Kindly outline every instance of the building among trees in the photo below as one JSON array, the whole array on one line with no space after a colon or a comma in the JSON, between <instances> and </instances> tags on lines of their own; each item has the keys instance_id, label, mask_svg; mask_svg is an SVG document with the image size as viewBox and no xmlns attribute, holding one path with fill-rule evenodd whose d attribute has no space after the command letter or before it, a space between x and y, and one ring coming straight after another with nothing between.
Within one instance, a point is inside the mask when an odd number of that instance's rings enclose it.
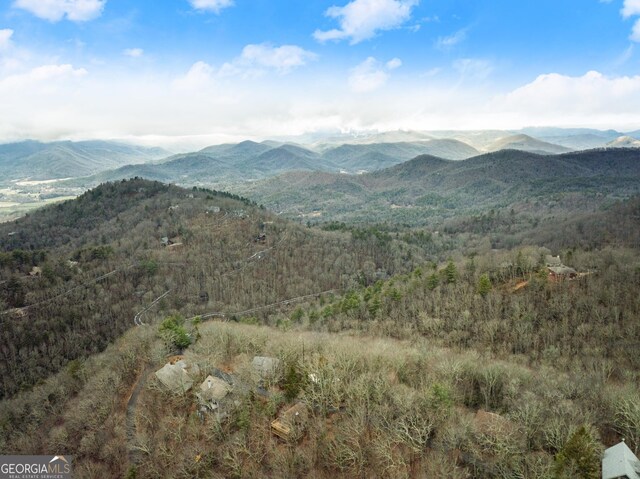
<instances>
[{"instance_id":1,"label":"building among trees","mask_svg":"<svg viewBox=\"0 0 640 479\"><path fill-rule=\"evenodd\" d=\"M602 464L602 479L640 479L640 462L636 456L626 444L623 440L618 444L607 449L604 453Z\"/></svg>"}]
</instances>

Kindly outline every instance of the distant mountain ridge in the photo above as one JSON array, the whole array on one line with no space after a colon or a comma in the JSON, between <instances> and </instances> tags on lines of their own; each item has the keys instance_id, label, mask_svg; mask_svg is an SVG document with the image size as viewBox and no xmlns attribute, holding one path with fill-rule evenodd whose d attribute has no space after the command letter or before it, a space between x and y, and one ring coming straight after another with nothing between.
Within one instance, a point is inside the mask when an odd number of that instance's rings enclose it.
<instances>
[{"instance_id":1,"label":"distant mountain ridge","mask_svg":"<svg viewBox=\"0 0 640 479\"><path fill-rule=\"evenodd\" d=\"M0 178L4 180L26 179L35 180L45 180L61 178L85 176L130 164L138 164L159 159L168 156L169 152L160 148L150 148L110 141L85 141L75 142L67 141L44 143L29 140L24 142L0 144Z\"/></svg>"},{"instance_id":2,"label":"distant mountain ridge","mask_svg":"<svg viewBox=\"0 0 640 479\"><path fill-rule=\"evenodd\" d=\"M555 154L564 153L569 151L572 149L542 141L525 134L519 134L499 139L488 147L488 151L497 151L501 150L512 149L529 152L545 154Z\"/></svg>"},{"instance_id":3,"label":"distant mountain ridge","mask_svg":"<svg viewBox=\"0 0 640 479\"><path fill-rule=\"evenodd\" d=\"M557 154L586 148L637 147L631 132L625 141L619 139L623 134L613 130L545 128L528 128L519 131L493 130L461 131L411 131L367 132L332 136L312 135L313 143L304 144L293 141L246 141L209 146L197 151L171 155L161 148L149 148L109 141L60 142L44 143L29 141L0 145L0 178L10 182L21 179L41 180L73 178L67 185L73 188L89 188L104 181L124 179L135 176L187 185L222 187L248 180L259 180L295 170L359 174L388 168L424 154L450 160L465 160L491 151L514 150L544 154Z\"/></svg>"},{"instance_id":4,"label":"distant mountain ridge","mask_svg":"<svg viewBox=\"0 0 640 479\"><path fill-rule=\"evenodd\" d=\"M137 176L153 180L174 182L186 185L212 185L218 187L242 181L261 179L289 171L316 171L356 173L377 170L398 164L423 154L431 154L455 160L465 159L479 154L478 150L460 141L448 139L438 139L425 141L388 143L327 145L316 150L292 143L243 141L237 144L227 144L210 146L196 152L174 155L152 164L127 165L80 180L72 180L73 185L81 183L88 187L107 181L119 180Z\"/></svg>"},{"instance_id":5,"label":"distant mountain ridge","mask_svg":"<svg viewBox=\"0 0 640 479\"><path fill-rule=\"evenodd\" d=\"M621 136L613 140L606 144L606 147L615 148L640 148L640 140L637 139L630 136Z\"/></svg>"},{"instance_id":6,"label":"distant mountain ridge","mask_svg":"<svg viewBox=\"0 0 640 479\"><path fill-rule=\"evenodd\" d=\"M539 209L551 208L572 198L579 204L605 201L607 197L618 199L640 193L640 151L636 149L601 149L552 155L510 150L502 150L481 155L462 161L453 161L427 155L423 155L390 168L356 176L330 173L287 173L274 178L239 186L233 191L247 196L279 212L287 214L312 214L321 220L390 221L412 223L428 221L440 221L444 218L509 205L523 204L533 201L540 203Z\"/></svg>"}]
</instances>

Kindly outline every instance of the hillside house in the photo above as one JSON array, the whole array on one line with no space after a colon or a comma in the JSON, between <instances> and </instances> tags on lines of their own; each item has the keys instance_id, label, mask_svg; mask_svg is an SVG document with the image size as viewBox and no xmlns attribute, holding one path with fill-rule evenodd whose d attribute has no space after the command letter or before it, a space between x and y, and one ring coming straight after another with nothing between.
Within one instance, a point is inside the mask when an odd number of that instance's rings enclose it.
<instances>
[{"instance_id":1,"label":"hillside house","mask_svg":"<svg viewBox=\"0 0 640 479\"><path fill-rule=\"evenodd\" d=\"M197 394L200 403L210 409L217 409L219 401L221 401L231 391L232 387L225 381L219 378L209 375L200 386L200 390Z\"/></svg>"},{"instance_id":2,"label":"hillside house","mask_svg":"<svg viewBox=\"0 0 640 479\"><path fill-rule=\"evenodd\" d=\"M155 375L162 384L174 394L181 394L190 390L193 385L194 380L193 378L199 373L199 369L197 365L188 363L185 359L179 359L174 362L170 362L166 364L160 370L156 371Z\"/></svg>"},{"instance_id":3,"label":"hillside house","mask_svg":"<svg viewBox=\"0 0 640 479\"><path fill-rule=\"evenodd\" d=\"M561 266L549 267L547 268L549 273L549 279L553 281L561 281L573 279L579 276L575 269L562 265Z\"/></svg>"},{"instance_id":4,"label":"hillside house","mask_svg":"<svg viewBox=\"0 0 640 479\"><path fill-rule=\"evenodd\" d=\"M545 260L545 264L548 271L549 279L556 282L577 278L579 276L576 270L563 264L560 256L546 255Z\"/></svg>"},{"instance_id":5,"label":"hillside house","mask_svg":"<svg viewBox=\"0 0 640 479\"><path fill-rule=\"evenodd\" d=\"M545 262L547 267L558 267L563 266L560 256L556 256L548 255L545 258Z\"/></svg>"},{"instance_id":6,"label":"hillside house","mask_svg":"<svg viewBox=\"0 0 640 479\"><path fill-rule=\"evenodd\" d=\"M266 357L261 357L257 356L253 358L252 367L254 374L258 376L258 379L269 379L274 378L277 374L279 370L280 366L280 360L276 358Z\"/></svg>"},{"instance_id":7,"label":"hillside house","mask_svg":"<svg viewBox=\"0 0 640 479\"><path fill-rule=\"evenodd\" d=\"M636 456L626 444L623 440L622 442L605 450L602 462L602 479L640 479L640 462Z\"/></svg>"}]
</instances>

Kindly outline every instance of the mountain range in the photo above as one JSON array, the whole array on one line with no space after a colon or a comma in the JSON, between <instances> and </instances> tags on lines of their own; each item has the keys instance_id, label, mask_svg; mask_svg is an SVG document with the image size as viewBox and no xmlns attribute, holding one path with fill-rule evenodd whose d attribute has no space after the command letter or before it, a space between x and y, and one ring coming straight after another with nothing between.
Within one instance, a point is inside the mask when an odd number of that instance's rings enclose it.
<instances>
[{"instance_id":1,"label":"mountain range","mask_svg":"<svg viewBox=\"0 0 640 479\"><path fill-rule=\"evenodd\" d=\"M26 179L35 181L84 176L130 164L136 164L164 158L171 153L161 148L148 148L135 145L109 141L96 141L75 142L65 141L46 143L31 141L4 144L0 144L0 180L7 180Z\"/></svg>"},{"instance_id":2,"label":"mountain range","mask_svg":"<svg viewBox=\"0 0 640 479\"><path fill-rule=\"evenodd\" d=\"M609 148L550 155L511 150L502 150L477 156L463 161L455 161L424 155L390 168L360 175L349 175L324 172L291 172L261 181L237 186L233 191L247 196L282 214L323 221L332 220L370 222L388 221L408 224L437 223L447 218L463 214L472 214L494 208L506 207L541 210L574 211L591 208L608 200L627 197L640 193L640 149Z\"/></svg>"},{"instance_id":3,"label":"mountain range","mask_svg":"<svg viewBox=\"0 0 640 479\"><path fill-rule=\"evenodd\" d=\"M240 143L211 146L196 152L173 155L159 162L129 165L71 181L70 184L90 187L106 181L118 180L137 176L160 181L167 181L190 185L224 185L241 181L261 179L289 171L318 171L356 173L381 169L395 165L424 154L430 154L453 160L459 160L478 155L478 150L460 141L449 139L435 139L425 141L361 144L343 144L339 146L324 145L315 149L292 143L244 141Z\"/></svg>"},{"instance_id":4,"label":"mountain range","mask_svg":"<svg viewBox=\"0 0 640 479\"><path fill-rule=\"evenodd\" d=\"M56 188L65 189L65 194L78 189L83 190L107 181L138 177L184 185L223 188L235 187L248 180L257 181L293 171L312 171L332 173L362 174L386 169L423 155L458 161L502 150L515 150L543 155L555 155L587 147L592 148L636 148L640 143L638 139L613 130L531 128L518 131L489 130L471 131L440 131L426 132L404 131L330 135L309 137L314 140L307 143L271 140L261 142L249 141L209 146L198 151L174 154L160 148L149 148L109 141L56 142L48 143L29 141L0 145L0 178L6 182L21 180L39 181L69 179L56 182ZM36 195L43 191L30 191Z\"/></svg>"}]
</instances>

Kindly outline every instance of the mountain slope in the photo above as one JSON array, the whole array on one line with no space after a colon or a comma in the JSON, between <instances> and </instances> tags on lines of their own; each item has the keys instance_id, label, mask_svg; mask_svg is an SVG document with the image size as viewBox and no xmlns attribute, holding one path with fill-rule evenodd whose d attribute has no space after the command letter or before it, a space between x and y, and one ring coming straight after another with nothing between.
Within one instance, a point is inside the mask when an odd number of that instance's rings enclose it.
<instances>
[{"instance_id":1,"label":"mountain slope","mask_svg":"<svg viewBox=\"0 0 640 479\"><path fill-rule=\"evenodd\" d=\"M221 187L251 179L260 179L295 170L319 171L374 171L398 164L422 154L434 154L453 159L462 159L479 154L473 147L455 140L431 140L422 142L404 143L347 144L327 149L320 153L298 145L273 142L259 143L248 141L237 144L218 145L205 148L197 152L174 155L160 162L141 165L129 165L88 177L63 183L65 185L92 187L104 181L113 181L134 177L141 177L153 180L172 182L188 186L208 186Z\"/></svg>"},{"instance_id":2,"label":"mountain slope","mask_svg":"<svg viewBox=\"0 0 640 479\"><path fill-rule=\"evenodd\" d=\"M388 272L411 269L421 254L417 250L406 261L392 243L362 247L352 244L349 235L311 230L278 218L245 199L226 193L200 189L186 189L147 180L136 179L104 184L75 199L38 210L19 220L0 225L0 344L11 344L11 348L0 348L0 398L29 387L72 362L102 350L125 330L135 326L136 315L165 293L163 301L141 319L152 322L158 311L190 317L206 313L242 311L292 298L336 289L355 281L367 262ZM175 244L162 246L165 237Z\"/></svg>"},{"instance_id":3,"label":"mountain slope","mask_svg":"<svg viewBox=\"0 0 640 479\"><path fill-rule=\"evenodd\" d=\"M20 179L43 180L60 178L85 176L129 164L137 164L159 159L168 156L168 152L159 148L148 148L115 142L103 141L63 142L43 143L31 141L0 145L0 177L6 180Z\"/></svg>"},{"instance_id":4,"label":"mountain slope","mask_svg":"<svg viewBox=\"0 0 640 479\"><path fill-rule=\"evenodd\" d=\"M640 152L634 149L611 149L567 153L560 155L544 155L514 150L503 150L460 161L454 161L428 156L422 156L388 169L357 176L332 174L290 173L267 180L237 187L236 190L278 211L293 216L313 214L315 220L391 221L395 223L419 224L424 221L438 223L445 218L510 205L537 203L540 211L552 208L574 209L589 208L613 198L624 198L640 192Z\"/></svg>"},{"instance_id":5,"label":"mountain slope","mask_svg":"<svg viewBox=\"0 0 640 479\"><path fill-rule=\"evenodd\" d=\"M396 165L417 156L426 154L453 160L460 160L475 156L480 153L474 148L460 141L449 139L436 139L428 141L411 142L363 144L346 144L324 151L322 156L344 169L353 172L360 170L372 171Z\"/></svg>"},{"instance_id":6,"label":"mountain slope","mask_svg":"<svg viewBox=\"0 0 640 479\"><path fill-rule=\"evenodd\" d=\"M640 140L637 139L630 136L621 136L613 140L606 144L606 147L615 148L640 148Z\"/></svg>"},{"instance_id":7,"label":"mountain slope","mask_svg":"<svg viewBox=\"0 0 640 479\"><path fill-rule=\"evenodd\" d=\"M263 175L270 175L284 171L301 170L322 170L331 169L336 170L332 167L316 153L307 149L297 146L285 144L265 151L257 156L246 159L236 165L243 171L260 173Z\"/></svg>"},{"instance_id":8,"label":"mountain slope","mask_svg":"<svg viewBox=\"0 0 640 479\"><path fill-rule=\"evenodd\" d=\"M539 140L525 134L519 134L499 139L490 145L487 149L489 151L496 151L509 149L546 154L557 154L570 151L570 149L568 148Z\"/></svg>"}]
</instances>

